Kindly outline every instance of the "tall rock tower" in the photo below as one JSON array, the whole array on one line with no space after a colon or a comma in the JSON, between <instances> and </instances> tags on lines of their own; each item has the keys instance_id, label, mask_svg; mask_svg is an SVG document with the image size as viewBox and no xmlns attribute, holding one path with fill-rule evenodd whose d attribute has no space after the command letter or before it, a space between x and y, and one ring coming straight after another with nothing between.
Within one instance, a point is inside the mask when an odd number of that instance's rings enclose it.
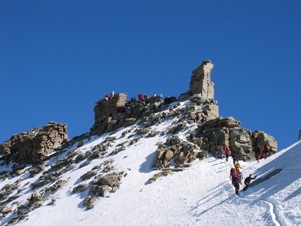
<instances>
[{"instance_id":1,"label":"tall rock tower","mask_svg":"<svg viewBox=\"0 0 301 226\"><path fill-rule=\"evenodd\" d=\"M191 95L199 94L204 98L208 100L213 100L214 98L214 84L211 80L211 71L214 67L213 63L209 60L206 60L202 62L202 63L199 67L192 71L192 74L190 84L190 90L189 90Z\"/></svg>"}]
</instances>

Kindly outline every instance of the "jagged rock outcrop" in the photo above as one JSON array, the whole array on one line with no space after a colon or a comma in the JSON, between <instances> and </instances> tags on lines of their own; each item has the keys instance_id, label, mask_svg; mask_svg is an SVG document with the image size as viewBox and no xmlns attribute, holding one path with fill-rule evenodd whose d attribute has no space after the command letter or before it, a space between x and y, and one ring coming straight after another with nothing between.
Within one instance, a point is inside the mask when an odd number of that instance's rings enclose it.
<instances>
[{"instance_id":1,"label":"jagged rock outcrop","mask_svg":"<svg viewBox=\"0 0 301 226\"><path fill-rule=\"evenodd\" d=\"M84 184L80 184L73 188L72 192L75 193L79 193L85 191L88 187L89 185L85 183Z\"/></svg>"},{"instance_id":2,"label":"jagged rock outcrop","mask_svg":"<svg viewBox=\"0 0 301 226\"><path fill-rule=\"evenodd\" d=\"M163 144L159 144L157 149L156 152L156 156L153 165L154 168L159 168L168 166L171 160L174 160L176 167L178 167L184 164L189 163L190 163L198 158L202 159L205 156L207 156L207 153L205 151L201 151L198 146L190 142L184 141L177 136L175 135L167 139L165 143Z\"/></svg>"},{"instance_id":3,"label":"jagged rock outcrop","mask_svg":"<svg viewBox=\"0 0 301 226\"><path fill-rule=\"evenodd\" d=\"M191 117L198 115L200 121L202 118L206 121L219 117L219 109L217 103L217 101L213 100L207 101L209 100L205 100L200 97L196 95L195 95L190 99L191 103L190 107L191 113Z\"/></svg>"},{"instance_id":4,"label":"jagged rock outcrop","mask_svg":"<svg viewBox=\"0 0 301 226\"><path fill-rule=\"evenodd\" d=\"M149 117L153 112L157 111L163 102L162 99L162 95L145 96L145 101L127 101L127 95L124 93L117 93L111 99L105 98L98 101L94 109L95 115L95 120L94 124L90 130L91 134L100 134L113 131L123 126L128 126L134 123L139 119L145 117Z\"/></svg>"},{"instance_id":5,"label":"jagged rock outcrop","mask_svg":"<svg viewBox=\"0 0 301 226\"><path fill-rule=\"evenodd\" d=\"M197 145L201 149L210 152L215 155L216 150L220 149L222 145L227 145L233 153L238 153L241 159L250 160L254 160L256 155L256 147L259 146L269 145L271 155L277 151L277 143L275 138L263 132L256 131L254 132L240 127L240 122L232 117L224 118L220 118L218 105L216 100L214 100L214 84L211 80L211 71L214 66L210 60L204 60L200 66L193 70L190 83L190 89L185 93L180 95L179 101L190 100L190 104L180 111L181 117L177 123L173 125L164 132L164 134L175 134L185 129L189 123L193 122L198 123L198 128L196 133L189 138L191 142ZM171 146L168 147L160 145L157 150L157 154L153 166L157 167L161 165L167 166L171 160L183 156L184 152L181 149L180 141L177 147ZM182 162L188 162L187 158L183 158ZM199 157L202 158L204 154Z\"/></svg>"},{"instance_id":6,"label":"jagged rock outcrop","mask_svg":"<svg viewBox=\"0 0 301 226\"><path fill-rule=\"evenodd\" d=\"M202 63L199 67L192 71L192 75L190 83L190 90L189 90L191 95L199 94L206 99L211 100L209 99L214 99L214 84L211 80L211 70L212 70L214 66L209 59L202 62Z\"/></svg>"},{"instance_id":7,"label":"jagged rock outcrop","mask_svg":"<svg viewBox=\"0 0 301 226\"><path fill-rule=\"evenodd\" d=\"M277 151L278 148L276 139L272 136L262 131L254 131L256 132L252 132L252 136L251 136L253 147L256 148L257 146L261 146L262 147L266 144L268 144L270 146L272 153L278 152Z\"/></svg>"},{"instance_id":8,"label":"jagged rock outcrop","mask_svg":"<svg viewBox=\"0 0 301 226\"><path fill-rule=\"evenodd\" d=\"M48 122L50 123L42 128L35 127L27 132L23 132L19 134L12 136L10 140L6 141L0 145L0 155L2 155L2 159L7 163L12 161L21 164L36 164L40 163L44 160L50 155L64 143L68 141L67 128L67 124L61 124L53 122Z\"/></svg>"},{"instance_id":9,"label":"jagged rock outcrop","mask_svg":"<svg viewBox=\"0 0 301 226\"><path fill-rule=\"evenodd\" d=\"M115 121L114 116L116 113L117 109L122 107L126 105L127 95L124 93L117 93L119 94L115 94L112 98L108 99L107 97L100 100L99 100L94 108L95 118L95 122L92 128L90 129L91 133L96 134L100 134L105 132L108 128L109 126L112 130L116 129L114 128L116 123L117 124Z\"/></svg>"},{"instance_id":10,"label":"jagged rock outcrop","mask_svg":"<svg viewBox=\"0 0 301 226\"><path fill-rule=\"evenodd\" d=\"M217 118L213 120L208 121L203 124L198 126L198 131L196 135L202 138L207 138L202 140L205 144L209 152L215 154L216 150L220 148L224 145L228 146L233 153L239 153L240 159L251 160L255 160L256 152L256 147L259 146L263 147L266 144L270 146L271 150L270 149L271 155L277 151L277 142L275 138L263 132L257 131L253 132L247 129L240 127L240 122L232 117L227 118Z\"/></svg>"},{"instance_id":11,"label":"jagged rock outcrop","mask_svg":"<svg viewBox=\"0 0 301 226\"><path fill-rule=\"evenodd\" d=\"M204 117L209 120L219 117L219 110L217 102L214 98L214 84L211 80L211 71L214 67L213 63L209 60L204 60L200 66L193 70L190 82L190 90L185 93L180 95L178 99L180 101L190 100L195 106L199 106L196 112Z\"/></svg>"}]
</instances>

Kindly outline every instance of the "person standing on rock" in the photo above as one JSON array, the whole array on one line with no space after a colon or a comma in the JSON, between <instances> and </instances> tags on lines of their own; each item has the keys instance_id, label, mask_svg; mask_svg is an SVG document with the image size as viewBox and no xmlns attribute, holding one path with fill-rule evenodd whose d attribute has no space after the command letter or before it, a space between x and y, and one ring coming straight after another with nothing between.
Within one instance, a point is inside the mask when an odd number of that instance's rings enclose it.
<instances>
[{"instance_id":1,"label":"person standing on rock","mask_svg":"<svg viewBox=\"0 0 301 226\"><path fill-rule=\"evenodd\" d=\"M113 98L114 96L114 91L113 91L107 95L106 96L107 99L109 100Z\"/></svg>"},{"instance_id":2,"label":"person standing on rock","mask_svg":"<svg viewBox=\"0 0 301 226\"><path fill-rule=\"evenodd\" d=\"M144 102L145 102L145 100L144 96L140 93L139 92L138 97L139 101Z\"/></svg>"}]
</instances>

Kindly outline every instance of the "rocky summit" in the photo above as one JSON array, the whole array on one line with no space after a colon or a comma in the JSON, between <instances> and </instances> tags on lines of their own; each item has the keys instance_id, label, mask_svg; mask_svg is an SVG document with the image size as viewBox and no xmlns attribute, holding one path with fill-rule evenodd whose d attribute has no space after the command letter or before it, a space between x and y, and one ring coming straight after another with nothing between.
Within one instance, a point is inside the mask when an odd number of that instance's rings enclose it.
<instances>
[{"instance_id":1,"label":"rocky summit","mask_svg":"<svg viewBox=\"0 0 301 226\"><path fill-rule=\"evenodd\" d=\"M13 136L7 141L0 145L0 163L2 167L0 171L0 178L4 183L10 178L15 178L14 183L3 186L0 192L0 212L1 221L9 225L23 220L29 217L30 212L45 205L53 205L55 201L55 193L63 187L69 179L62 176L67 172L86 169L88 165L93 165L78 178L71 189L70 194L80 193L84 196L83 204L86 209L92 209L98 197L108 197L122 186L122 180L128 173L124 171L116 170L110 157L122 152L145 139L154 138L160 138L153 155L147 159L153 170L159 171L150 178L147 183L154 183L158 177L167 175L171 172L180 171L192 164L197 159L201 160L211 155L221 157L218 152L226 145L232 155L237 154L242 161L256 161L257 147L266 145L270 146L270 154L277 153L277 143L274 137L262 131L252 131L241 127L240 121L232 117L222 117L219 113L218 101L214 99L214 84L211 80L211 75L214 65L210 60L204 60L192 73L189 85L189 90L183 93L179 97L158 95L148 96L141 96L129 99L125 93L118 93L98 100L94 108L94 123L88 132L68 140L67 125L51 122L42 128L34 128L28 131ZM22 184L22 181L33 177L37 179L32 183ZM122 128L123 130L121 138L113 135ZM28 196L26 202L21 202L19 198L24 195ZM158 130L158 125L166 124L165 130ZM93 140L102 139L97 144L93 145ZM89 148L80 148L90 143ZM131 153L135 156L140 153ZM125 138L122 142L118 141Z\"/></svg>"}]
</instances>

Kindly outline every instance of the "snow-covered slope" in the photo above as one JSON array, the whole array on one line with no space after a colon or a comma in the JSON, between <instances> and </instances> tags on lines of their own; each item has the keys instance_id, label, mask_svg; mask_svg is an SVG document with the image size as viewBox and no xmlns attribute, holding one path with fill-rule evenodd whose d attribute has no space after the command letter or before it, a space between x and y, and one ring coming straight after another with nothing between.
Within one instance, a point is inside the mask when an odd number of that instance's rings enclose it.
<instances>
[{"instance_id":1,"label":"snow-covered slope","mask_svg":"<svg viewBox=\"0 0 301 226\"><path fill-rule=\"evenodd\" d=\"M246 178L250 173L258 176L255 181L262 182L236 195L229 177L229 171L233 164L231 157L227 163L224 159L216 159L210 156L204 160L196 161L184 170L161 177L152 183L147 182L160 170L155 170L151 167L154 160L158 142L167 140L165 136L158 135L154 137L138 139L138 142L113 155L108 154L102 158L94 159L89 165L79 168L79 164L59 177L67 182L51 198L56 201L52 204L50 199L40 207L31 212L25 220L17 223L17 225L52 225L108 225L204 225L230 225L234 224L245 225L301 225L301 219L300 215L301 209L301 143L299 142L260 162L240 162L243 169L243 174ZM123 172L120 188L107 198L98 197L93 209L87 210L83 205L83 200L89 189L82 193L72 193L72 189L83 181L78 178L88 171L97 166L103 165L105 161L110 161L116 172ZM106 153L111 152L124 142L130 140L131 136L136 136L133 131L137 125L133 125L131 132L124 136L124 132L130 128L123 128L113 134L107 134L84 141L84 145L77 148L76 144L60 156L55 157L59 159L69 152L74 151L88 152L98 144L102 143L109 135L117 138ZM19 180L24 190L15 202L25 203L28 197L33 191L27 186L39 178L40 174L30 178L27 173L17 177L11 178L0 182L1 189L6 184L12 184ZM163 131L174 122L170 119L161 124L152 126L152 130ZM11 214L1 219L1 225L6 225L15 215ZM269 173L277 169L282 169L280 173L270 177ZM187 131L183 131L179 135L184 139ZM48 169L53 162L53 158L47 165Z\"/></svg>"}]
</instances>

